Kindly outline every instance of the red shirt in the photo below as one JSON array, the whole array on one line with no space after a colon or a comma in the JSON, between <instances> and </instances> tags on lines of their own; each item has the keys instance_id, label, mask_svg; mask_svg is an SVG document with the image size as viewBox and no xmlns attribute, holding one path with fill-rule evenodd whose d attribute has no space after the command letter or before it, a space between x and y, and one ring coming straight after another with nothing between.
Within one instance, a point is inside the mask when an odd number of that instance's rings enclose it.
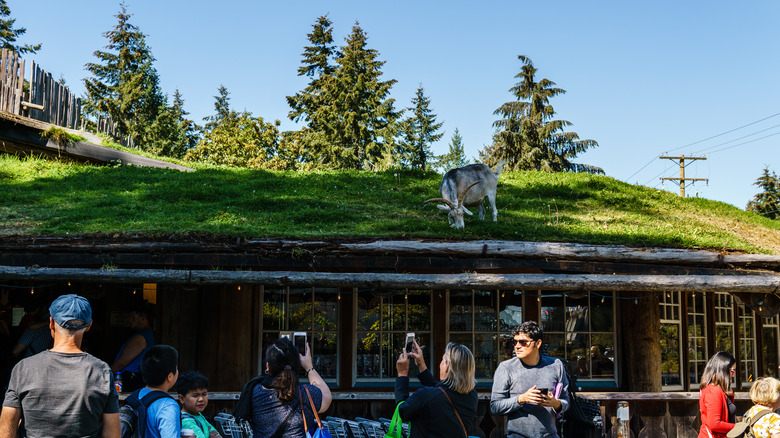
<instances>
[{"instance_id":1,"label":"red shirt","mask_svg":"<svg viewBox=\"0 0 780 438\"><path fill-rule=\"evenodd\" d=\"M702 425L699 432L698 438L709 438L710 436L705 428L708 428L713 438L725 438L727 433L734 427L734 424L728 422L728 411L727 396L723 390L718 386L710 384L700 391L699 402Z\"/></svg>"}]
</instances>

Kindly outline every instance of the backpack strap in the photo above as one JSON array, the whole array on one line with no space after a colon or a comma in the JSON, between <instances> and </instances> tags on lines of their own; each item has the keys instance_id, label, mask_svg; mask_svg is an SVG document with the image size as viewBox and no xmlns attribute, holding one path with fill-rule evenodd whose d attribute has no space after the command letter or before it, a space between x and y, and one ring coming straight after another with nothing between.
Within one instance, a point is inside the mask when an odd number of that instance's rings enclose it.
<instances>
[{"instance_id":1,"label":"backpack strap","mask_svg":"<svg viewBox=\"0 0 780 438\"><path fill-rule=\"evenodd\" d=\"M152 404L156 401L162 398L173 398L165 392L158 390L153 390L148 393L139 400L146 410Z\"/></svg>"},{"instance_id":2,"label":"backpack strap","mask_svg":"<svg viewBox=\"0 0 780 438\"><path fill-rule=\"evenodd\" d=\"M749 423L749 427L751 428L764 416L769 414L773 412L771 409L766 409L768 410L763 410L758 413L752 417Z\"/></svg>"},{"instance_id":3,"label":"backpack strap","mask_svg":"<svg viewBox=\"0 0 780 438\"><path fill-rule=\"evenodd\" d=\"M192 419L201 431L206 436L208 436L208 431L204 430L204 426L203 425L198 418L190 414L185 412L181 412L181 419L182 421L187 418Z\"/></svg>"}]
</instances>

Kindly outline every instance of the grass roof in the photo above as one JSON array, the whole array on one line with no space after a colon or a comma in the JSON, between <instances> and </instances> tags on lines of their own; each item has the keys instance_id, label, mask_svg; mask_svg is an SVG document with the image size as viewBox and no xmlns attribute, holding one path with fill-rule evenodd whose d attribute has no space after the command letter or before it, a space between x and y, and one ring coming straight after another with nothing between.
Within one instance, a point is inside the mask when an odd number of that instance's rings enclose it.
<instances>
[{"instance_id":1,"label":"grass roof","mask_svg":"<svg viewBox=\"0 0 780 438\"><path fill-rule=\"evenodd\" d=\"M421 201L437 196L441 177L437 173L340 171L305 173L264 171L233 168L199 167L193 172L135 167L98 167L0 155L0 237L100 234L144 236L152 240L179 233L254 238L287 238L309 240L368 238L389 239L422 238L456 240L489 239L624 244L638 246L702 248L780 254L780 222L773 221L720 202L695 198L683 199L668 192L625 183L609 177L570 173L506 172L501 175L497 192L498 222L478 220L477 215L467 217L464 231L449 227L444 213L431 204L421 208Z\"/></svg>"}]
</instances>

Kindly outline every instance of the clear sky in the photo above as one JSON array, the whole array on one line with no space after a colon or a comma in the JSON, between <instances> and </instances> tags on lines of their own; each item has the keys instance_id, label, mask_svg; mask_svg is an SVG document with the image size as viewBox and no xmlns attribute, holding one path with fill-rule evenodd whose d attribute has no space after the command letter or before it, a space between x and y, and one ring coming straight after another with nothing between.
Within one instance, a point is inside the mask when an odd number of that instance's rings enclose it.
<instances>
[{"instance_id":1,"label":"clear sky","mask_svg":"<svg viewBox=\"0 0 780 438\"><path fill-rule=\"evenodd\" d=\"M421 83L446 134L433 151L445 153L455 128L459 128L469 160L492 139L495 108L514 98L509 92L521 67L519 54L530 56L538 70L538 77L552 80L568 93L551 100L559 118L574 123L569 129L600 144L575 160L602 167L606 174L619 179L678 192L677 184L659 182L659 176L679 177L678 163L656 158L662 154L706 156L707 160L691 162L685 176L710 179L688 187L688 194L726 202L743 208L758 190L753 184L765 166L780 173L780 58L775 47L780 38L780 1L599 1L405 1L279 1L127 0L132 22L144 33L155 57L164 92L170 95L179 88L185 100L185 108L196 121L212 113L217 88L222 84L229 90L233 109L246 110L269 121L280 120L282 129L298 129L287 117L286 97L305 87L307 79L296 75L306 38L317 17L327 13L333 23L335 42L341 46L357 20L368 35L368 47L377 50L384 62L383 79L398 80L391 93L397 108L407 107ZM28 28L20 43L43 43L43 48L31 58L56 77L62 75L77 94L83 93L84 63L96 61L92 53L108 44L102 33L115 27L119 1L97 0L7 0L17 27Z\"/></svg>"}]
</instances>

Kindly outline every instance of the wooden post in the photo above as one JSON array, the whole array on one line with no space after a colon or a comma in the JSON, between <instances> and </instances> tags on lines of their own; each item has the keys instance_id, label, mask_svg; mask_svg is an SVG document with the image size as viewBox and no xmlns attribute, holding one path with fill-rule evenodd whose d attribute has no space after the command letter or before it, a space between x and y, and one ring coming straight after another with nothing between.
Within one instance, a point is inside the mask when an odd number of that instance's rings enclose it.
<instances>
[{"instance_id":1,"label":"wooden post","mask_svg":"<svg viewBox=\"0 0 780 438\"><path fill-rule=\"evenodd\" d=\"M645 293L621 294L621 297L633 297L634 299L622 299L620 308L621 312L620 317L623 335L621 359L625 365L625 382L627 391L638 392L658 392L662 391L661 376L660 315L658 297L656 293Z\"/></svg>"}]
</instances>

